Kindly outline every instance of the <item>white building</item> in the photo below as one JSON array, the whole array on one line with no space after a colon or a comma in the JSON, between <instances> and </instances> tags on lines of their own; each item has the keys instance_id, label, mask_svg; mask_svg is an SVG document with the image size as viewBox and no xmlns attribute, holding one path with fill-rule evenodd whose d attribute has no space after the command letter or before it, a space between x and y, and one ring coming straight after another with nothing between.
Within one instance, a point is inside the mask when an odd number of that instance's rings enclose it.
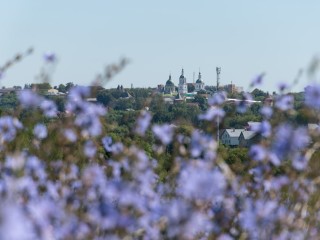
<instances>
[{"instance_id":1,"label":"white building","mask_svg":"<svg viewBox=\"0 0 320 240\"><path fill-rule=\"evenodd\" d=\"M171 79L171 75L170 73L169 78L166 83L164 89L164 93L167 94L174 94L176 93L175 86Z\"/></svg>"},{"instance_id":2,"label":"white building","mask_svg":"<svg viewBox=\"0 0 320 240\"><path fill-rule=\"evenodd\" d=\"M60 92L56 89L48 89L47 91L47 95L58 95L59 93Z\"/></svg>"},{"instance_id":3,"label":"white building","mask_svg":"<svg viewBox=\"0 0 320 240\"><path fill-rule=\"evenodd\" d=\"M201 78L201 73L199 72L198 78L195 84L195 91L197 92L201 90L205 90L204 85L204 83Z\"/></svg>"},{"instance_id":4,"label":"white building","mask_svg":"<svg viewBox=\"0 0 320 240\"><path fill-rule=\"evenodd\" d=\"M178 90L179 93L182 94L186 94L188 91L186 79L184 76L184 70L182 69L181 75L179 79Z\"/></svg>"}]
</instances>

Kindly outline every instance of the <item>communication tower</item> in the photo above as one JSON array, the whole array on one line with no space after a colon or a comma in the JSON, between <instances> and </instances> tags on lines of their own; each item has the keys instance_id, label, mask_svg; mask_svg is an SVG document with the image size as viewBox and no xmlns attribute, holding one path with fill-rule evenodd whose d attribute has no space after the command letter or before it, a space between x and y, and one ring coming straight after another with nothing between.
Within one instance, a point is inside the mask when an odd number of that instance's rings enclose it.
<instances>
[{"instance_id":1,"label":"communication tower","mask_svg":"<svg viewBox=\"0 0 320 240\"><path fill-rule=\"evenodd\" d=\"M220 79L221 67L216 67L217 79L217 83L216 90L218 93L219 89Z\"/></svg>"}]
</instances>

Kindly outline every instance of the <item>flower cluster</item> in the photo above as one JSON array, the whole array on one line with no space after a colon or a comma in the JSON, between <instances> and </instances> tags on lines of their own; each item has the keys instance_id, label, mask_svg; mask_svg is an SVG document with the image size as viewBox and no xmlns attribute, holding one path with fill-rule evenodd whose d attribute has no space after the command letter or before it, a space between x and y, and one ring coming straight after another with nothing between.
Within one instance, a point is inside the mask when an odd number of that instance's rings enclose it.
<instances>
[{"instance_id":1,"label":"flower cluster","mask_svg":"<svg viewBox=\"0 0 320 240\"><path fill-rule=\"evenodd\" d=\"M293 107L293 96L281 95L276 100L275 106L263 106L260 110L263 119L260 123L249 127L261 137L250 148L247 160L242 162L245 171L240 174L232 170L225 160L217 139L217 121L222 122L226 114L222 107L227 98L225 93L219 93L209 99L209 108L198 119L209 125L209 129L191 129L189 134L181 133L176 125L164 124L151 125L152 115L145 110L140 114L132 134L137 134L140 139L152 134L154 149L160 146L167 152L156 152L151 156L137 144L117 142L104 129L106 110L103 106L85 101L90 95L90 88L77 86L70 91L67 97L65 117L57 118L57 108L53 101L44 98L29 90L21 91L19 98L23 110L38 109L45 116L40 122L34 122L31 116L21 121L15 116L0 116L0 154L3 159L0 163L0 239L178 239L316 239L320 238L319 185L319 177L312 167L312 156L320 150L316 132L311 135L306 127L288 122L273 123L271 118L278 114L287 114ZM319 86L306 87L305 107L313 111L319 111ZM170 165L164 178L159 176L160 155L170 156ZM253 97L249 94L245 94L236 107L239 113L244 113ZM34 138L22 144L23 132ZM263 74L253 81L254 86L261 83ZM47 61L54 61L55 57L48 54Z\"/></svg>"}]
</instances>

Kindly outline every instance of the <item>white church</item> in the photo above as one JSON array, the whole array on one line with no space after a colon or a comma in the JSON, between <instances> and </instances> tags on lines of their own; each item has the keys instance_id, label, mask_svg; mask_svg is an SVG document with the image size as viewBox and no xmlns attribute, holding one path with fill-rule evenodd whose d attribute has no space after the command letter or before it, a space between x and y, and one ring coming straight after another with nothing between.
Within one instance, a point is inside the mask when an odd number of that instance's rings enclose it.
<instances>
[{"instance_id":1,"label":"white church","mask_svg":"<svg viewBox=\"0 0 320 240\"><path fill-rule=\"evenodd\" d=\"M179 94L182 96L188 94L188 85L186 77L184 75L184 69L181 70L181 76L180 74L179 81L177 91L175 90L176 88L174 85L174 84L171 79L171 75L170 74L169 79L166 83L164 89L164 93L169 94ZM194 92L199 92L197 91L205 90L205 85L201 78L201 73L199 72L198 78L195 83L191 83L195 88Z\"/></svg>"}]
</instances>

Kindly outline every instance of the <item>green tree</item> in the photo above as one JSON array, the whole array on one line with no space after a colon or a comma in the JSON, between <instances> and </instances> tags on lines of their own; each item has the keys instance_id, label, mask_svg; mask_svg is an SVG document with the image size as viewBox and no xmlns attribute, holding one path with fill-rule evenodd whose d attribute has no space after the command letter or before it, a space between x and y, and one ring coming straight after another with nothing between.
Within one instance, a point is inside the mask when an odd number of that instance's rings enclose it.
<instances>
[{"instance_id":1,"label":"green tree","mask_svg":"<svg viewBox=\"0 0 320 240\"><path fill-rule=\"evenodd\" d=\"M205 111L206 110L208 106L208 102L206 98L204 96L200 95L197 94L194 98L194 102L198 103L199 106L201 110Z\"/></svg>"},{"instance_id":2,"label":"green tree","mask_svg":"<svg viewBox=\"0 0 320 240\"><path fill-rule=\"evenodd\" d=\"M58 87L58 91L64 93L66 93L67 92L66 87L64 84L60 84Z\"/></svg>"},{"instance_id":3,"label":"green tree","mask_svg":"<svg viewBox=\"0 0 320 240\"><path fill-rule=\"evenodd\" d=\"M268 93L256 88L251 92L251 93L254 99L258 101L263 101L268 95Z\"/></svg>"},{"instance_id":4,"label":"green tree","mask_svg":"<svg viewBox=\"0 0 320 240\"><path fill-rule=\"evenodd\" d=\"M33 83L32 85L31 83L31 88L34 89L38 90L39 91L43 91L51 89L53 87L48 83Z\"/></svg>"},{"instance_id":5,"label":"green tree","mask_svg":"<svg viewBox=\"0 0 320 240\"><path fill-rule=\"evenodd\" d=\"M108 91L102 91L98 92L98 93L96 97L97 98L97 102L98 102L104 105L105 106L111 106L112 102L116 100L115 99Z\"/></svg>"},{"instance_id":6,"label":"green tree","mask_svg":"<svg viewBox=\"0 0 320 240\"><path fill-rule=\"evenodd\" d=\"M133 99L119 99L115 101L114 105L114 109L117 110L123 110L132 109L133 107Z\"/></svg>"},{"instance_id":7,"label":"green tree","mask_svg":"<svg viewBox=\"0 0 320 240\"><path fill-rule=\"evenodd\" d=\"M16 94L13 92L5 94L2 96L1 95L0 102L0 107L3 108L16 108L16 107L18 104L18 100Z\"/></svg>"},{"instance_id":8,"label":"green tree","mask_svg":"<svg viewBox=\"0 0 320 240\"><path fill-rule=\"evenodd\" d=\"M65 91L68 92L69 92L71 88L75 86L73 83L74 82L69 82L66 84Z\"/></svg>"}]
</instances>

